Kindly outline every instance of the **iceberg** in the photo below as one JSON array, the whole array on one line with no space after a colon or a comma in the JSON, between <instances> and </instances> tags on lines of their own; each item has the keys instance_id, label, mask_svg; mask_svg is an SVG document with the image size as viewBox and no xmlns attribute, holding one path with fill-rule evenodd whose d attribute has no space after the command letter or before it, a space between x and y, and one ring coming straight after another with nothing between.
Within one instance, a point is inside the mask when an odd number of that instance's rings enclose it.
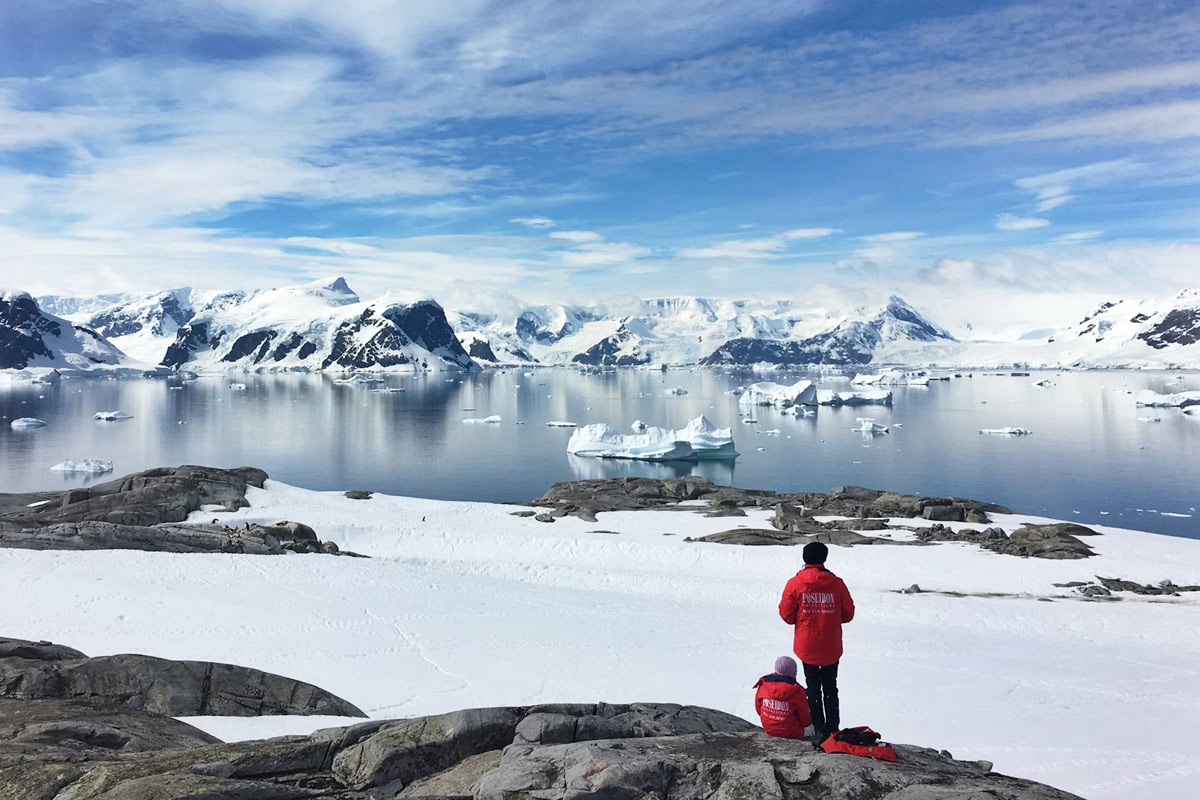
<instances>
[{"instance_id":1,"label":"iceberg","mask_svg":"<svg viewBox=\"0 0 1200 800\"><path fill-rule=\"evenodd\" d=\"M816 394L817 405L839 406L843 405L848 406L871 405L890 405L892 400L892 392L876 389L861 389L863 390L842 392L831 390L819 390Z\"/></svg>"},{"instance_id":2,"label":"iceberg","mask_svg":"<svg viewBox=\"0 0 1200 800\"><path fill-rule=\"evenodd\" d=\"M335 380L334 383L341 385L367 385L382 384L386 382L382 377L359 374L355 374L348 378ZM448 383L455 379L447 379Z\"/></svg>"},{"instance_id":3,"label":"iceberg","mask_svg":"<svg viewBox=\"0 0 1200 800\"><path fill-rule=\"evenodd\" d=\"M740 406L777 406L788 407L800 405L811 405L817 402L817 393L812 382L807 380L801 380L789 386L772 382L760 382L752 384L741 394L738 401Z\"/></svg>"},{"instance_id":4,"label":"iceberg","mask_svg":"<svg viewBox=\"0 0 1200 800\"><path fill-rule=\"evenodd\" d=\"M1150 390L1144 390L1139 393L1136 400L1136 405L1142 407L1166 407L1185 408L1191 406L1200 405L1200 391L1193 391L1170 394L1160 394Z\"/></svg>"},{"instance_id":5,"label":"iceberg","mask_svg":"<svg viewBox=\"0 0 1200 800\"><path fill-rule=\"evenodd\" d=\"M40 419L34 418L19 418L13 420L10 424L11 429L29 429L45 427L47 423Z\"/></svg>"},{"instance_id":6,"label":"iceberg","mask_svg":"<svg viewBox=\"0 0 1200 800\"><path fill-rule=\"evenodd\" d=\"M499 415L493 415L485 418L467 418L462 420L463 423L470 424L498 424L502 422L502 417Z\"/></svg>"},{"instance_id":7,"label":"iceberg","mask_svg":"<svg viewBox=\"0 0 1200 800\"><path fill-rule=\"evenodd\" d=\"M641 433L645 431L648 426L643 421L639 420L635 420L631 425L631 429L636 433Z\"/></svg>"},{"instance_id":8,"label":"iceberg","mask_svg":"<svg viewBox=\"0 0 1200 800\"><path fill-rule=\"evenodd\" d=\"M886 433L890 432L888 426L877 423L873 418L856 418L859 423L859 427L851 429L855 431L868 434Z\"/></svg>"},{"instance_id":9,"label":"iceberg","mask_svg":"<svg viewBox=\"0 0 1200 800\"><path fill-rule=\"evenodd\" d=\"M1013 436L1028 435L1032 433L1030 430L1018 427L1006 427L995 429L980 429L979 434L985 434L1004 435Z\"/></svg>"},{"instance_id":10,"label":"iceberg","mask_svg":"<svg viewBox=\"0 0 1200 800\"><path fill-rule=\"evenodd\" d=\"M102 411L94 413L94 419L100 421L119 421L133 418L132 415L126 414L118 410L112 411Z\"/></svg>"},{"instance_id":11,"label":"iceberg","mask_svg":"<svg viewBox=\"0 0 1200 800\"><path fill-rule=\"evenodd\" d=\"M83 459L81 460L70 460L59 463L50 468L53 471L98 474L108 473L113 471L113 462L99 459Z\"/></svg>"},{"instance_id":12,"label":"iceberg","mask_svg":"<svg viewBox=\"0 0 1200 800\"><path fill-rule=\"evenodd\" d=\"M600 458L627 459L651 461L671 461L694 460L698 457L689 442L676 440L674 431L648 426L646 433L629 435L619 433L605 423L584 425L573 432L567 446L567 452L573 455Z\"/></svg>"},{"instance_id":13,"label":"iceberg","mask_svg":"<svg viewBox=\"0 0 1200 800\"><path fill-rule=\"evenodd\" d=\"M728 428L718 428L702 414L691 420L684 428L671 432L676 441L688 443L698 460L720 460L737 458L739 454L734 449L732 430ZM643 425L643 430L648 431L653 429Z\"/></svg>"}]
</instances>

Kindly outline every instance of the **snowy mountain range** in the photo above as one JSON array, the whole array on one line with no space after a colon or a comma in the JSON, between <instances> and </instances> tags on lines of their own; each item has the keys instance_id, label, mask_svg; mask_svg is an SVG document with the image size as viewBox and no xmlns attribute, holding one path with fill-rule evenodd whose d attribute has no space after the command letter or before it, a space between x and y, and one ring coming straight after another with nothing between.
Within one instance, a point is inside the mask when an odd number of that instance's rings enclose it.
<instances>
[{"instance_id":1,"label":"snowy mountain range","mask_svg":"<svg viewBox=\"0 0 1200 800\"><path fill-rule=\"evenodd\" d=\"M143 363L132 359L91 328L42 311L36 300L26 293L12 290L0 290L0 368L15 371L88 373L95 372L137 374L156 369L153 363Z\"/></svg>"},{"instance_id":2,"label":"snowy mountain range","mask_svg":"<svg viewBox=\"0 0 1200 800\"><path fill-rule=\"evenodd\" d=\"M514 364L589 367L645 367L693 365L722 367L831 365L851 368L887 364L918 366L1145 367L1200 368L1200 291L1186 290L1167 301L1115 301L1049 335L1030 335L1014 341L960 341L897 296L882 306L839 315L791 301L724 300L686 297L648 299L626 307L535 305L505 316L444 309L431 299L391 293L364 302L341 277L306 284L256 292L203 292L181 289L144 295L109 295L102 298L45 297L38 302L13 292L0 326L0 368L23 368L35 357L47 358L34 343L13 344L28 330L70 330L78 346L43 344L45 350L65 355L82 352L81 336L99 361L157 364L202 372L233 369L327 371L368 370L439 371Z\"/></svg>"}]
</instances>

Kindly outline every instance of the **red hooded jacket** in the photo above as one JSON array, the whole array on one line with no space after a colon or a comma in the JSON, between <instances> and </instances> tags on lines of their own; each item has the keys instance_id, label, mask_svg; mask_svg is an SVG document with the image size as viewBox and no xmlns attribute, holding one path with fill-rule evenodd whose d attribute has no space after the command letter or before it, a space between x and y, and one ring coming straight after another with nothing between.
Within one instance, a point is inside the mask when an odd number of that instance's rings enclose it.
<instances>
[{"instance_id":1,"label":"red hooded jacket","mask_svg":"<svg viewBox=\"0 0 1200 800\"><path fill-rule=\"evenodd\" d=\"M779 614L784 621L795 626L793 649L800 661L808 665L827 666L839 662L843 651L841 625L853 620L855 608L851 597L843 581L820 565L806 565L786 584L779 606Z\"/></svg>"},{"instance_id":2,"label":"red hooded jacket","mask_svg":"<svg viewBox=\"0 0 1200 800\"><path fill-rule=\"evenodd\" d=\"M755 685L756 690L755 707L759 715L764 731L771 736L783 738L803 739L806 726L811 724L805 689L792 678L777 674L763 676Z\"/></svg>"}]
</instances>

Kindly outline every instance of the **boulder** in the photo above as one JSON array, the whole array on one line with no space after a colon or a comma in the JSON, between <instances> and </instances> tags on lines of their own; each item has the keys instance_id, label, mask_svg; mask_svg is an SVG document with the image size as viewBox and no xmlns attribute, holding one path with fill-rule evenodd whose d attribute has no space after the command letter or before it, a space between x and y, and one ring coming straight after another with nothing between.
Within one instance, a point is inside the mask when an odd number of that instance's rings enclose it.
<instances>
[{"instance_id":1,"label":"boulder","mask_svg":"<svg viewBox=\"0 0 1200 800\"><path fill-rule=\"evenodd\" d=\"M985 541L981 546L999 553L1051 559L1079 559L1095 555L1091 547L1073 535L1063 533L1058 525L1030 525L1013 532L1007 539Z\"/></svg>"},{"instance_id":2,"label":"boulder","mask_svg":"<svg viewBox=\"0 0 1200 800\"><path fill-rule=\"evenodd\" d=\"M366 490L350 490L345 492L344 491L344 496L350 499L359 500L368 500L372 499L373 492Z\"/></svg>"}]
</instances>

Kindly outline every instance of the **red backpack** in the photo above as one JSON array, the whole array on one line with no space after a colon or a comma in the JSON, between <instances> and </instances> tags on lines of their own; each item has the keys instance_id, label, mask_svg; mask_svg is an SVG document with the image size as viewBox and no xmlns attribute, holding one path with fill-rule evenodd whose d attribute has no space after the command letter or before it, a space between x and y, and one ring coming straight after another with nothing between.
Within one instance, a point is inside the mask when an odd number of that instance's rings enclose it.
<instances>
[{"instance_id":1,"label":"red backpack","mask_svg":"<svg viewBox=\"0 0 1200 800\"><path fill-rule=\"evenodd\" d=\"M894 762L896 758L895 749L889 744L880 742L880 735L867 726L859 726L838 731L825 739L820 746L826 753L844 753L852 755L869 757L884 761Z\"/></svg>"}]
</instances>

